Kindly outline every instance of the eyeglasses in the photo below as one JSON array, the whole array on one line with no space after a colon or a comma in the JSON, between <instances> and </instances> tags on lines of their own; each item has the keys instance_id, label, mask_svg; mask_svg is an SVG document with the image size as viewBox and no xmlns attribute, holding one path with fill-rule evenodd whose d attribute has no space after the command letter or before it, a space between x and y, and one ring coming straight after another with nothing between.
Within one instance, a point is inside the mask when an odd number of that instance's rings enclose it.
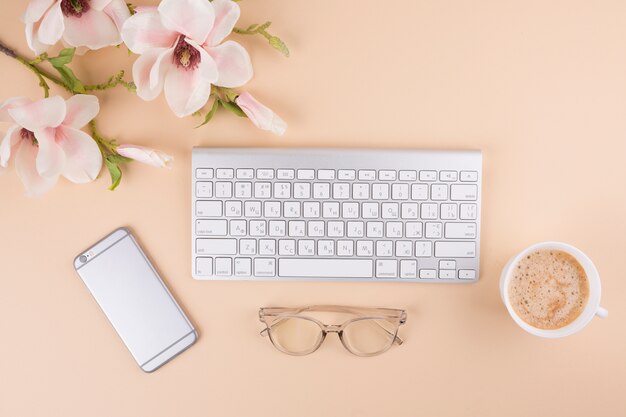
<instances>
[{"instance_id":1,"label":"eyeglasses","mask_svg":"<svg viewBox=\"0 0 626 417\"><path fill-rule=\"evenodd\" d=\"M273 345L279 350L287 354L300 356L312 353L320 347L328 333L336 333L340 339L344 347L351 353L358 356L373 356L386 352L394 343L400 345L404 342L397 334L400 325L405 324L407 315L405 311L400 309L378 308L365 308L329 305L316 305L297 308L269 307L259 309L259 320L267 326L259 334L269 337ZM328 325L304 313L315 313L318 312L342 313L356 316L338 325Z\"/></svg>"}]
</instances>

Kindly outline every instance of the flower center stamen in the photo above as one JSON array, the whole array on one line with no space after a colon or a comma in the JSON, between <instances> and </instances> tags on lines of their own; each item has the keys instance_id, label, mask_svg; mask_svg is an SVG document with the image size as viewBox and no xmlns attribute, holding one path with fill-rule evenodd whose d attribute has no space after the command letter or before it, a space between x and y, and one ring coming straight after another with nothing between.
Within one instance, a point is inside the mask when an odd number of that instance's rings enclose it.
<instances>
[{"instance_id":1,"label":"flower center stamen","mask_svg":"<svg viewBox=\"0 0 626 417\"><path fill-rule=\"evenodd\" d=\"M200 52L195 48L185 41L182 35L178 40L176 46L174 50L173 59L174 63L180 68L181 67L187 70L192 70L198 67L201 59Z\"/></svg>"},{"instance_id":2,"label":"flower center stamen","mask_svg":"<svg viewBox=\"0 0 626 417\"><path fill-rule=\"evenodd\" d=\"M20 131L20 135L22 139L29 140L31 141L33 145L37 145L37 141L33 132L24 128L23 127Z\"/></svg>"},{"instance_id":3,"label":"flower center stamen","mask_svg":"<svg viewBox=\"0 0 626 417\"><path fill-rule=\"evenodd\" d=\"M85 13L90 10L89 0L61 0L61 5L62 13L67 17L73 16L76 17L81 17Z\"/></svg>"}]
</instances>

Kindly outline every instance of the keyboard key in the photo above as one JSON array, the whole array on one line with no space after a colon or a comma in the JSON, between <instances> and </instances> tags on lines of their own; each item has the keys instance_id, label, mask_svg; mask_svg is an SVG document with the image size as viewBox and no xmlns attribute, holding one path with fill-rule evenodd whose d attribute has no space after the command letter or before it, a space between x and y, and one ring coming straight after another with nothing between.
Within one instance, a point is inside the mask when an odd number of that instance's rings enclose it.
<instances>
[{"instance_id":1,"label":"keyboard key","mask_svg":"<svg viewBox=\"0 0 626 417\"><path fill-rule=\"evenodd\" d=\"M454 270L440 270L439 273L439 278L442 279L454 279L456 274L456 271Z\"/></svg>"},{"instance_id":2,"label":"keyboard key","mask_svg":"<svg viewBox=\"0 0 626 417\"><path fill-rule=\"evenodd\" d=\"M342 214L343 218L350 219L354 219L359 218L359 203L353 202L345 202L343 203L342 204Z\"/></svg>"},{"instance_id":3,"label":"keyboard key","mask_svg":"<svg viewBox=\"0 0 626 417\"><path fill-rule=\"evenodd\" d=\"M276 237L282 237L286 236L286 221L282 220L271 220L273 221L269 221L268 228L269 226L269 236Z\"/></svg>"},{"instance_id":4,"label":"keyboard key","mask_svg":"<svg viewBox=\"0 0 626 417\"><path fill-rule=\"evenodd\" d=\"M471 280L475 279L476 275L475 270L461 269L458 274L459 279L467 279Z\"/></svg>"},{"instance_id":5,"label":"keyboard key","mask_svg":"<svg viewBox=\"0 0 626 417\"><path fill-rule=\"evenodd\" d=\"M477 200L477 196L478 190L476 185L462 184L456 184L451 186L450 199L458 201L469 200Z\"/></svg>"},{"instance_id":6,"label":"keyboard key","mask_svg":"<svg viewBox=\"0 0 626 417\"><path fill-rule=\"evenodd\" d=\"M405 227L405 236L408 238L421 238L422 236L422 223L420 222L406 222Z\"/></svg>"},{"instance_id":7,"label":"keyboard key","mask_svg":"<svg viewBox=\"0 0 626 417\"><path fill-rule=\"evenodd\" d=\"M399 218L399 204L397 203L382 203L381 211L382 213L382 218L387 219L395 219Z\"/></svg>"},{"instance_id":8,"label":"keyboard key","mask_svg":"<svg viewBox=\"0 0 626 417\"><path fill-rule=\"evenodd\" d=\"M411 199L414 200L427 200L428 198L428 185L424 184L413 184L411 187Z\"/></svg>"},{"instance_id":9,"label":"keyboard key","mask_svg":"<svg viewBox=\"0 0 626 417\"><path fill-rule=\"evenodd\" d=\"M246 201L244 204L244 212L246 217L261 217L261 202L259 201Z\"/></svg>"},{"instance_id":10,"label":"keyboard key","mask_svg":"<svg viewBox=\"0 0 626 417\"><path fill-rule=\"evenodd\" d=\"M358 172L358 176L359 180L364 181L376 180L376 171L372 170L359 170Z\"/></svg>"},{"instance_id":11,"label":"keyboard key","mask_svg":"<svg viewBox=\"0 0 626 417\"><path fill-rule=\"evenodd\" d=\"M239 247L240 247L239 251L241 255L255 255L257 247L256 248L257 241L254 239L241 239L239 243Z\"/></svg>"},{"instance_id":12,"label":"keyboard key","mask_svg":"<svg viewBox=\"0 0 626 417\"><path fill-rule=\"evenodd\" d=\"M380 181L395 181L397 177L396 171L388 170L381 170L378 177Z\"/></svg>"},{"instance_id":13,"label":"keyboard key","mask_svg":"<svg viewBox=\"0 0 626 417\"><path fill-rule=\"evenodd\" d=\"M233 186L231 182L216 182L215 185L215 196L218 198L232 198Z\"/></svg>"},{"instance_id":14,"label":"keyboard key","mask_svg":"<svg viewBox=\"0 0 626 417\"><path fill-rule=\"evenodd\" d=\"M235 197L240 199L251 198L252 194L252 183L250 182L236 182L235 185Z\"/></svg>"},{"instance_id":15,"label":"keyboard key","mask_svg":"<svg viewBox=\"0 0 626 417\"><path fill-rule=\"evenodd\" d=\"M309 199L311 194L311 184L309 183L294 183L294 198L299 199Z\"/></svg>"},{"instance_id":16,"label":"keyboard key","mask_svg":"<svg viewBox=\"0 0 626 417\"><path fill-rule=\"evenodd\" d=\"M272 169L257 169L257 178L260 179L273 179L274 177L274 170Z\"/></svg>"},{"instance_id":17,"label":"keyboard key","mask_svg":"<svg viewBox=\"0 0 626 417\"><path fill-rule=\"evenodd\" d=\"M287 239L283 239L279 240L279 255L282 256L290 256L295 255L295 240Z\"/></svg>"},{"instance_id":18,"label":"keyboard key","mask_svg":"<svg viewBox=\"0 0 626 417\"><path fill-rule=\"evenodd\" d=\"M338 202L324 202L322 205L322 214L324 218L339 218L339 210L340 206Z\"/></svg>"},{"instance_id":19,"label":"keyboard key","mask_svg":"<svg viewBox=\"0 0 626 417\"><path fill-rule=\"evenodd\" d=\"M398 276L397 270L398 264L397 266L398 260L376 260L376 278L394 278Z\"/></svg>"},{"instance_id":20,"label":"keyboard key","mask_svg":"<svg viewBox=\"0 0 626 417\"><path fill-rule=\"evenodd\" d=\"M476 242L448 242L440 241L435 243L435 257L456 258L454 257L463 258L472 258L476 256Z\"/></svg>"},{"instance_id":21,"label":"keyboard key","mask_svg":"<svg viewBox=\"0 0 626 417\"><path fill-rule=\"evenodd\" d=\"M230 258L225 258L219 257L215 259L215 275L227 276L231 276L232 274L232 259Z\"/></svg>"},{"instance_id":22,"label":"keyboard key","mask_svg":"<svg viewBox=\"0 0 626 417\"><path fill-rule=\"evenodd\" d=\"M295 178L295 171L292 169L278 169L277 172L277 179L284 180L291 180Z\"/></svg>"},{"instance_id":23,"label":"keyboard key","mask_svg":"<svg viewBox=\"0 0 626 417\"><path fill-rule=\"evenodd\" d=\"M412 251L413 243L410 241L396 241L395 256L400 257L411 257L412 255Z\"/></svg>"},{"instance_id":24,"label":"keyboard key","mask_svg":"<svg viewBox=\"0 0 626 417\"><path fill-rule=\"evenodd\" d=\"M299 221L289 221L288 226L289 233L288 233L290 237L301 237L305 236L305 229L306 225L304 221L303 221L297 220Z\"/></svg>"},{"instance_id":25,"label":"keyboard key","mask_svg":"<svg viewBox=\"0 0 626 417\"><path fill-rule=\"evenodd\" d=\"M274 198L279 199L287 199L291 197L291 183L281 182L278 182L274 183Z\"/></svg>"},{"instance_id":26,"label":"keyboard key","mask_svg":"<svg viewBox=\"0 0 626 417\"><path fill-rule=\"evenodd\" d=\"M300 180L311 180L315 179L315 171L312 169L299 169L297 172L297 178Z\"/></svg>"},{"instance_id":27,"label":"keyboard key","mask_svg":"<svg viewBox=\"0 0 626 417\"><path fill-rule=\"evenodd\" d=\"M434 269L420 269L419 274L420 279L435 279L436 277L436 270Z\"/></svg>"},{"instance_id":28,"label":"keyboard key","mask_svg":"<svg viewBox=\"0 0 626 417\"><path fill-rule=\"evenodd\" d=\"M279 259L279 275L283 277L340 278L371 278L373 275L373 264L372 260L358 259L312 259L286 258L284 259Z\"/></svg>"},{"instance_id":29,"label":"keyboard key","mask_svg":"<svg viewBox=\"0 0 626 417\"><path fill-rule=\"evenodd\" d=\"M272 258L254 258L254 272L256 276L276 276L276 270L275 263L276 265L276 260Z\"/></svg>"},{"instance_id":30,"label":"keyboard key","mask_svg":"<svg viewBox=\"0 0 626 417\"><path fill-rule=\"evenodd\" d=\"M247 233L247 221L245 220L231 220L230 223L230 235L235 236L245 236Z\"/></svg>"},{"instance_id":31,"label":"keyboard key","mask_svg":"<svg viewBox=\"0 0 626 417\"><path fill-rule=\"evenodd\" d=\"M303 205L303 217L308 218L319 218L320 216L320 206L321 208L320 202L304 202Z\"/></svg>"},{"instance_id":32,"label":"keyboard key","mask_svg":"<svg viewBox=\"0 0 626 417\"><path fill-rule=\"evenodd\" d=\"M196 220L196 234L206 236L226 236L227 232L227 220Z\"/></svg>"},{"instance_id":33,"label":"keyboard key","mask_svg":"<svg viewBox=\"0 0 626 417\"><path fill-rule=\"evenodd\" d=\"M235 255L237 252L237 239L219 239L197 238L196 241L196 253L204 255Z\"/></svg>"},{"instance_id":34,"label":"keyboard key","mask_svg":"<svg viewBox=\"0 0 626 417\"><path fill-rule=\"evenodd\" d=\"M357 242L357 256L366 257L371 257L373 254L373 241L360 240L358 241Z\"/></svg>"},{"instance_id":35,"label":"keyboard key","mask_svg":"<svg viewBox=\"0 0 626 417\"><path fill-rule=\"evenodd\" d=\"M234 275L238 277L246 276L244 277L252 276L252 258L236 258L234 262Z\"/></svg>"},{"instance_id":36,"label":"keyboard key","mask_svg":"<svg viewBox=\"0 0 626 417\"><path fill-rule=\"evenodd\" d=\"M424 170L426 171L420 171L419 174L419 180L422 181L428 181L428 182L437 180L437 173L438 172L434 171Z\"/></svg>"},{"instance_id":37,"label":"keyboard key","mask_svg":"<svg viewBox=\"0 0 626 417\"><path fill-rule=\"evenodd\" d=\"M477 217L477 206L476 204L466 203L462 203L464 204L460 204L460 219L465 220L475 220Z\"/></svg>"},{"instance_id":38,"label":"keyboard key","mask_svg":"<svg viewBox=\"0 0 626 417\"><path fill-rule=\"evenodd\" d=\"M317 174L318 174L317 178L320 180L334 180L335 178L335 171L333 170L324 169L320 169Z\"/></svg>"},{"instance_id":39,"label":"keyboard key","mask_svg":"<svg viewBox=\"0 0 626 417\"><path fill-rule=\"evenodd\" d=\"M216 178L219 179L233 179L234 177L234 169L230 168L220 168L216 170Z\"/></svg>"},{"instance_id":40,"label":"keyboard key","mask_svg":"<svg viewBox=\"0 0 626 417\"><path fill-rule=\"evenodd\" d=\"M417 261L415 260L401 260L400 263L400 277L403 278L416 278L417 276Z\"/></svg>"},{"instance_id":41,"label":"keyboard key","mask_svg":"<svg viewBox=\"0 0 626 417\"><path fill-rule=\"evenodd\" d=\"M284 217L289 218L294 218L301 217L300 202L288 201L284 203Z\"/></svg>"},{"instance_id":42,"label":"keyboard key","mask_svg":"<svg viewBox=\"0 0 626 417\"><path fill-rule=\"evenodd\" d=\"M441 171L439 177L440 181L445 182L453 182L457 181L458 176L456 171Z\"/></svg>"},{"instance_id":43,"label":"keyboard key","mask_svg":"<svg viewBox=\"0 0 626 417\"><path fill-rule=\"evenodd\" d=\"M254 185L254 197L257 198L271 198L271 192L272 184L269 182L256 182Z\"/></svg>"},{"instance_id":44,"label":"keyboard key","mask_svg":"<svg viewBox=\"0 0 626 417\"><path fill-rule=\"evenodd\" d=\"M339 170L338 173L338 179L341 180L355 180L356 176L356 171L354 170Z\"/></svg>"},{"instance_id":45,"label":"keyboard key","mask_svg":"<svg viewBox=\"0 0 626 417\"><path fill-rule=\"evenodd\" d=\"M272 218L277 218L281 216L281 202L275 201L265 201L263 204L265 217Z\"/></svg>"},{"instance_id":46,"label":"keyboard key","mask_svg":"<svg viewBox=\"0 0 626 417\"><path fill-rule=\"evenodd\" d=\"M445 237L449 239L472 239L476 238L477 230L476 223L465 223L449 222L445 224Z\"/></svg>"},{"instance_id":47,"label":"keyboard key","mask_svg":"<svg viewBox=\"0 0 626 417\"><path fill-rule=\"evenodd\" d=\"M392 199L395 200L408 200L409 198L409 185L407 184L393 184L392 187Z\"/></svg>"},{"instance_id":48,"label":"keyboard key","mask_svg":"<svg viewBox=\"0 0 626 417\"><path fill-rule=\"evenodd\" d=\"M343 237L344 235L344 223L341 221L329 221L328 224L328 228L327 233L328 237Z\"/></svg>"},{"instance_id":49,"label":"keyboard key","mask_svg":"<svg viewBox=\"0 0 626 417\"><path fill-rule=\"evenodd\" d=\"M254 170L252 169L237 169L236 172L236 177L239 179L253 179L254 177Z\"/></svg>"},{"instance_id":50,"label":"keyboard key","mask_svg":"<svg viewBox=\"0 0 626 417\"><path fill-rule=\"evenodd\" d=\"M251 220L249 223L249 232L250 236L254 236L261 237L266 235L266 221L264 220Z\"/></svg>"},{"instance_id":51,"label":"keyboard key","mask_svg":"<svg viewBox=\"0 0 626 417\"><path fill-rule=\"evenodd\" d=\"M324 221L309 221L307 224L307 236L310 237L324 237L325 233L325 225Z\"/></svg>"},{"instance_id":52,"label":"keyboard key","mask_svg":"<svg viewBox=\"0 0 626 417\"><path fill-rule=\"evenodd\" d=\"M416 181L417 179L417 173L416 171L408 170L401 170L399 173L399 180L404 181Z\"/></svg>"},{"instance_id":53,"label":"keyboard key","mask_svg":"<svg viewBox=\"0 0 626 417\"><path fill-rule=\"evenodd\" d=\"M318 256L333 256L335 252L335 242L332 240L319 240L317 241L318 247Z\"/></svg>"},{"instance_id":54,"label":"keyboard key","mask_svg":"<svg viewBox=\"0 0 626 417\"><path fill-rule=\"evenodd\" d=\"M348 221L347 224L347 236L350 237L363 237L364 235L364 223L361 221Z\"/></svg>"},{"instance_id":55,"label":"keyboard key","mask_svg":"<svg viewBox=\"0 0 626 417\"><path fill-rule=\"evenodd\" d=\"M313 186L313 198L318 199L329 199L330 197L330 184L328 183L314 183Z\"/></svg>"},{"instance_id":56,"label":"keyboard key","mask_svg":"<svg viewBox=\"0 0 626 417\"><path fill-rule=\"evenodd\" d=\"M337 255L340 256L353 256L354 254L354 241L348 240L341 240L337 241Z\"/></svg>"},{"instance_id":57,"label":"keyboard key","mask_svg":"<svg viewBox=\"0 0 626 417\"><path fill-rule=\"evenodd\" d=\"M478 179L478 173L475 171L461 171L460 176L460 181L467 182L476 182Z\"/></svg>"},{"instance_id":58,"label":"keyboard key","mask_svg":"<svg viewBox=\"0 0 626 417\"><path fill-rule=\"evenodd\" d=\"M439 218L438 217L437 208L437 204L435 203L422 203L421 206L421 219L425 219L430 220Z\"/></svg>"},{"instance_id":59,"label":"keyboard key","mask_svg":"<svg viewBox=\"0 0 626 417\"><path fill-rule=\"evenodd\" d=\"M197 168L196 171L196 178L199 179L213 179L214 175L214 170L211 168Z\"/></svg>"},{"instance_id":60,"label":"keyboard key","mask_svg":"<svg viewBox=\"0 0 626 417\"><path fill-rule=\"evenodd\" d=\"M313 256L315 253L315 241L313 240L299 240L298 243L298 255L301 256Z\"/></svg>"},{"instance_id":61,"label":"keyboard key","mask_svg":"<svg viewBox=\"0 0 626 417\"><path fill-rule=\"evenodd\" d=\"M381 257L391 257L393 254L393 241L389 241L385 240L386 241L377 241L376 244L376 256Z\"/></svg>"},{"instance_id":62,"label":"keyboard key","mask_svg":"<svg viewBox=\"0 0 626 417\"><path fill-rule=\"evenodd\" d=\"M260 239L259 242L259 247L258 251L259 255L269 256L277 254L276 253L276 244L275 240L271 239Z\"/></svg>"},{"instance_id":63,"label":"keyboard key","mask_svg":"<svg viewBox=\"0 0 626 417\"><path fill-rule=\"evenodd\" d=\"M401 218L404 219L417 219L418 217L418 203L402 203L401 206Z\"/></svg>"},{"instance_id":64,"label":"keyboard key","mask_svg":"<svg viewBox=\"0 0 626 417\"><path fill-rule=\"evenodd\" d=\"M432 242L428 241L419 241L415 243L415 256L418 257L431 257L432 255Z\"/></svg>"},{"instance_id":65,"label":"keyboard key","mask_svg":"<svg viewBox=\"0 0 626 417\"><path fill-rule=\"evenodd\" d=\"M377 200L385 200L389 199L389 184L373 184L372 187L372 199Z\"/></svg>"},{"instance_id":66,"label":"keyboard key","mask_svg":"<svg viewBox=\"0 0 626 417\"><path fill-rule=\"evenodd\" d=\"M384 223L382 222L377 222L369 221L371 222L367 222L367 237L372 238L376 238L383 237L384 231Z\"/></svg>"},{"instance_id":67,"label":"keyboard key","mask_svg":"<svg viewBox=\"0 0 626 417\"><path fill-rule=\"evenodd\" d=\"M452 260L440 260L439 263L439 269L456 269L456 262Z\"/></svg>"},{"instance_id":68,"label":"keyboard key","mask_svg":"<svg viewBox=\"0 0 626 417\"><path fill-rule=\"evenodd\" d=\"M386 223L386 227L385 236L388 238L401 238L403 234L403 223L401 222L388 222Z\"/></svg>"},{"instance_id":69,"label":"keyboard key","mask_svg":"<svg viewBox=\"0 0 626 417\"><path fill-rule=\"evenodd\" d=\"M457 219L457 204L455 203L443 203L440 205L441 215L441 219L444 220L453 220Z\"/></svg>"},{"instance_id":70,"label":"keyboard key","mask_svg":"<svg viewBox=\"0 0 626 417\"><path fill-rule=\"evenodd\" d=\"M201 217L222 217L222 201L196 201L196 216Z\"/></svg>"},{"instance_id":71,"label":"keyboard key","mask_svg":"<svg viewBox=\"0 0 626 417\"><path fill-rule=\"evenodd\" d=\"M353 186L353 199L358 200L365 200L369 199L369 184L357 183L356 182Z\"/></svg>"},{"instance_id":72,"label":"keyboard key","mask_svg":"<svg viewBox=\"0 0 626 417\"><path fill-rule=\"evenodd\" d=\"M240 201L229 201L225 202L225 216L228 217L241 217L242 215L242 202Z\"/></svg>"},{"instance_id":73,"label":"keyboard key","mask_svg":"<svg viewBox=\"0 0 626 417\"><path fill-rule=\"evenodd\" d=\"M200 181L196 182L196 197L203 198L211 198L213 195L213 183L211 182Z\"/></svg>"},{"instance_id":74,"label":"keyboard key","mask_svg":"<svg viewBox=\"0 0 626 417\"><path fill-rule=\"evenodd\" d=\"M197 257L196 260L196 274L203 276L209 276L213 275L213 259L209 257Z\"/></svg>"},{"instance_id":75,"label":"keyboard key","mask_svg":"<svg viewBox=\"0 0 626 417\"><path fill-rule=\"evenodd\" d=\"M436 222L427 222L425 225L425 237L428 238L441 238L443 234L442 225L442 223Z\"/></svg>"},{"instance_id":76,"label":"keyboard key","mask_svg":"<svg viewBox=\"0 0 626 417\"><path fill-rule=\"evenodd\" d=\"M438 201L447 200L448 198L448 186L445 184L433 184L431 187L431 199L434 201Z\"/></svg>"},{"instance_id":77,"label":"keyboard key","mask_svg":"<svg viewBox=\"0 0 626 417\"><path fill-rule=\"evenodd\" d=\"M339 200L343 200L351 198L350 197L350 184L348 183L334 183L333 186L333 199Z\"/></svg>"}]
</instances>

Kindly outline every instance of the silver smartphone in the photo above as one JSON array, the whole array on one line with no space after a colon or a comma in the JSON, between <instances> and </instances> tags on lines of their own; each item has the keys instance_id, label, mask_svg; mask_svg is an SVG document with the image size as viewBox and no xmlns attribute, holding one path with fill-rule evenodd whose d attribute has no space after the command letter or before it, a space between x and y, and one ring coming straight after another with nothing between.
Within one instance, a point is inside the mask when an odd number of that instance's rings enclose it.
<instances>
[{"instance_id":1,"label":"silver smartphone","mask_svg":"<svg viewBox=\"0 0 626 417\"><path fill-rule=\"evenodd\" d=\"M197 339L197 333L128 229L119 228L74 258L74 267L142 370L146 372L152 372L191 346Z\"/></svg>"}]
</instances>

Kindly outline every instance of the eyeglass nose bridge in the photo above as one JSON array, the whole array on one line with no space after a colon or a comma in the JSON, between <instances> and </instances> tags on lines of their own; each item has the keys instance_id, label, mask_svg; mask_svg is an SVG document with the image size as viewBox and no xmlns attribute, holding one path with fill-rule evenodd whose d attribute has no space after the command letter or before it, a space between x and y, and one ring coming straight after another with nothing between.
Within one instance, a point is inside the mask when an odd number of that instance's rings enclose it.
<instances>
[{"instance_id":1,"label":"eyeglass nose bridge","mask_svg":"<svg viewBox=\"0 0 626 417\"><path fill-rule=\"evenodd\" d=\"M327 333L335 333L339 334L342 330L341 326L339 325L325 325L324 327L324 331Z\"/></svg>"}]
</instances>

